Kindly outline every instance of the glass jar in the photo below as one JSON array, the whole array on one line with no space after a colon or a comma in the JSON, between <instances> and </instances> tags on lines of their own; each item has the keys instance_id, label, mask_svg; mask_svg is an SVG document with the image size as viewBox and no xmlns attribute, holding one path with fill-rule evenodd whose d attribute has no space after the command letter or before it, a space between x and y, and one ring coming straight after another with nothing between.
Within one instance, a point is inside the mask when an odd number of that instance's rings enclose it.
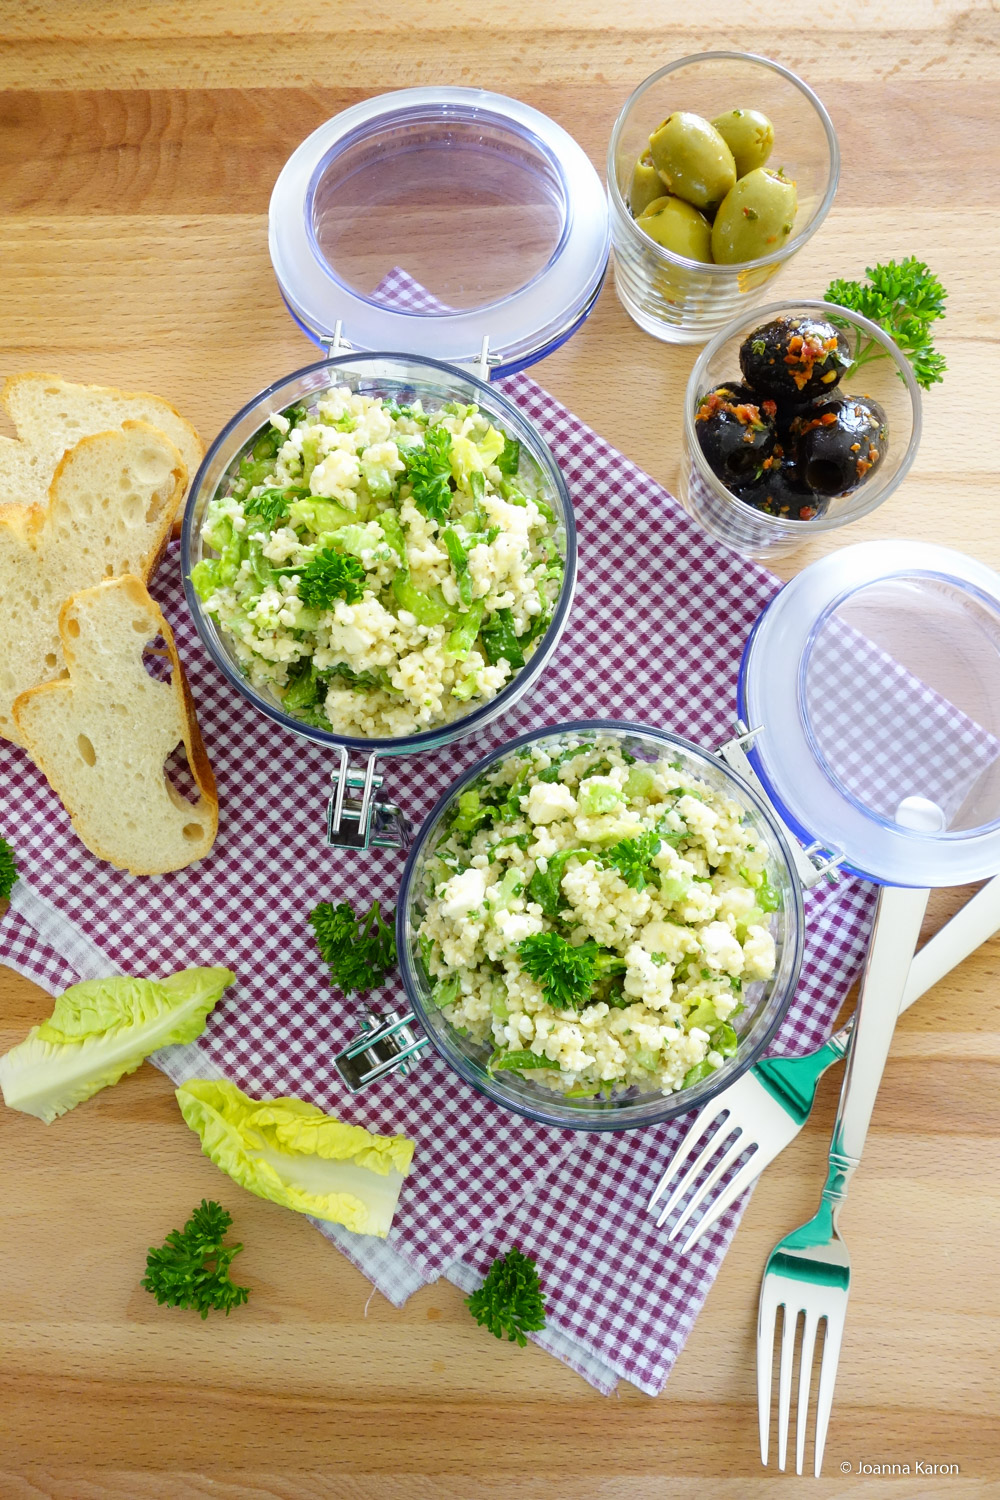
<instances>
[{"instance_id":1,"label":"glass jar","mask_svg":"<svg viewBox=\"0 0 1000 1500\"><path fill-rule=\"evenodd\" d=\"M769 59L741 52L719 51L688 56L663 67L644 81L628 99L613 128L607 158L607 186L615 261L615 285L620 300L635 322L653 336L674 343L702 343L758 298L763 287L820 227L833 201L839 176L839 148L829 114L812 90L792 72ZM671 111L691 111L710 120L735 107L760 110L772 121L775 139L771 162L797 183L798 209L791 238L770 254L741 264L708 264L681 256L658 245L639 228L628 207L628 192L635 164L648 146L649 135Z\"/></svg>"},{"instance_id":2,"label":"glass jar","mask_svg":"<svg viewBox=\"0 0 1000 1500\"><path fill-rule=\"evenodd\" d=\"M556 649L567 621L576 581L577 549L573 509L560 469L537 429L505 395L472 375L434 360L400 355L358 353L318 362L280 380L259 394L230 421L211 446L190 490L182 528L181 557L184 589L196 628L211 658L235 690L265 716L303 738L342 751L340 786L344 786L350 752L367 753L372 776L375 758L427 751L479 730L520 701L538 679ZM285 712L277 695L252 685L241 670L229 636L205 610L191 579L192 570L206 552L202 532L207 506L225 484L235 460L257 433L268 429L270 414L293 404L313 401L333 385L347 386L356 393L408 403L420 398L429 410L449 401L475 404L521 444L521 464L532 466L539 493L556 515L557 541L564 555L563 579L550 624L525 665L495 697L456 719L400 738L353 738L307 724ZM373 817L374 842L397 842L388 823L382 829L368 783L368 804L361 809L363 818Z\"/></svg>"},{"instance_id":3,"label":"glass jar","mask_svg":"<svg viewBox=\"0 0 1000 1500\"><path fill-rule=\"evenodd\" d=\"M844 526L876 509L895 491L915 460L921 432L921 396L909 361L881 328L859 314L819 300L804 300L791 303L777 302L745 312L717 334L700 354L689 378L685 396L679 498L686 509L712 537L745 556L763 560L784 556L819 533ZM782 315L835 320L854 349L871 342L887 356L874 359L855 374L845 374L836 389L875 399L887 414L888 449L868 479L855 490L830 500L826 513L805 521L764 514L735 496L709 466L696 435L695 418L702 397L716 386L741 380L739 353L742 342L757 328Z\"/></svg>"},{"instance_id":4,"label":"glass jar","mask_svg":"<svg viewBox=\"0 0 1000 1500\"><path fill-rule=\"evenodd\" d=\"M792 998L801 962L803 942L803 916L800 886L788 841L764 799L746 782L712 754L679 737L660 730L614 721L594 720L548 726L515 739L482 759L448 790L426 818L405 868L397 908L397 945L401 975L413 1012L435 1049L464 1080L496 1102L534 1120L555 1126L593 1130L616 1130L653 1125L700 1107L749 1068L770 1042ZM491 1049L460 1034L431 999L432 985L421 960L417 932L432 884L429 868L443 825L463 791L484 772L530 745L555 750L569 734L576 738L607 736L639 761L654 762L666 753L693 775L739 804L758 844L768 852L768 877L778 895L779 907L771 918L777 962L772 978L749 986L742 996L746 1009L733 1023L739 1036L738 1052L702 1082L672 1094L643 1093L634 1087L605 1097L576 1098L563 1096L516 1072L491 1073L487 1066Z\"/></svg>"}]
</instances>

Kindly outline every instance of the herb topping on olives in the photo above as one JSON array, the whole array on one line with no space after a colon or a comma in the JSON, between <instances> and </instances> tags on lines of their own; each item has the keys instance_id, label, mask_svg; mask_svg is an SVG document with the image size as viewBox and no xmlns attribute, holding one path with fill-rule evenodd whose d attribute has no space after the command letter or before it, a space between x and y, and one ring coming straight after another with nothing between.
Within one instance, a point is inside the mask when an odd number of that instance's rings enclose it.
<instances>
[{"instance_id":1,"label":"herb topping on olives","mask_svg":"<svg viewBox=\"0 0 1000 1500\"><path fill-rule=\"evenodd\" d=\"M804 483L800 468L794 460L778 456L773 460L770 468L764 469L757 478L733 490L739 500L766 514L784 519L808 521L823 515L829 506L829 497L817 494Z\"/></svg>"},{"instance_id":2,"label":"herb topping on olives","mask_svg":"<svg viewBox=\"0 0 1000 1500\"><path fill-rule=\"evenodd\" d=\"M773 398L803 404L834 389L851 363L851 350L846 337L829 322L810 318L780 317L754 331L741 345L739 359L744 378L755 391Z\"/></svg>"},{"instance_id":3,"label":"herb topping on olives","mask_svg":"<svg viewBox=\"0 0 1000 1500\"><path fill-rule=\"evenodd\" d=\"M872 398L837 393L831 400L816 404L792 423L797 429L799 463L806 482L815 493L829 496L847 493L861 485L881 460L886 450L887 428L885 412Z\"/></svg>"},{"instance_id":4,"label":"herb topping on olives","mask_svg":"<svg viewBox=\"0 0 1000 1500\"><path fill-rule=\"evenodd\" d=\"M695 429L702 449L714 472L729 485L760 474L763 464L775 445L775 402L766 400L762 402L747 387L734 384L716 387L701 399L695 417Z\"/></svg>"}]
</instances>

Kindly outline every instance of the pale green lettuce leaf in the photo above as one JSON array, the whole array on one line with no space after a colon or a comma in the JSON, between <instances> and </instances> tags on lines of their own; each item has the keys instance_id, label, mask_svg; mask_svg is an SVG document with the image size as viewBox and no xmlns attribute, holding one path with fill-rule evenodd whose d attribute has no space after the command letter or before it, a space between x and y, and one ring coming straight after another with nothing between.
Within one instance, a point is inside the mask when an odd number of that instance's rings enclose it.
<instances>
[{"instance_id":1,"label":"pale green lettuce leaf","mask_svg":"<svg viewBox=\"0 0 1000 1500\"><path fill-rule=\"evenodd\" d=\"M390 1228L401 1186L412 1159L414 1144L404 1137L382 1137L324 1114L318 1107L293 1097L256 1102L228 1081L192 1080L175 1091L185 1121L199 1135L204 1153L235 1182L259 1196L299 1212L340 1224L352 1231L384 1238Z\"/></svg>"},{"instance_id":2,"label":"pale green lettuce leaf","mask_svg":"<svg viewBox=\"0 0 1000 1500\"><path fill-rule=\"evenodd\" d=\"M138 1068L150 1053L166 1045L192 1042L202 1033L211 1010L235 976L228 968L216 967L190 969L160 980L118 976L78 983L56 999L51 1017L31 1030L25 1040L0 1058L0 1090L8 1107L34 1115L47 1123Z\"/></svg>"}]
</instances>

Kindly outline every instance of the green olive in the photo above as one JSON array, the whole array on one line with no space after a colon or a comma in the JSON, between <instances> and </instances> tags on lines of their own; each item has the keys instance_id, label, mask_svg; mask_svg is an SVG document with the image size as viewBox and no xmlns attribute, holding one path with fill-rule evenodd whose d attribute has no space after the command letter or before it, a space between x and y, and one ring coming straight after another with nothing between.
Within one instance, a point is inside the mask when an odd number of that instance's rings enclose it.
<instances>
[{"instance_id":1,"label":"green olive","mask_svg":"<svg viewBox=\"0 0 1000 1500\"><path fill-rule=\"evenodd\" d=\"M712 124L726 142L732 152L738 177L742 177L752 171L765 165L773 148L774 138L773 126L764 114L755 110L737 108L715 117Z\"/></svg>"},{"instance_id":2,"label":"green olive","mask_svg":"<svg viewBox=\"0 0 1000 1500\"><path fill-rule=\"evenodd\" d=\"M690 204L674 196L666 195L654 200L637 220L638 226L658 244L681 256L704 262L711 262L711 226L706 218Z\"/></svg>"},{"instance_id":3,"label":"green olive","mask_svg":"<svg viewBox=\"0 0 1000 1500\"><path fill-rule=\"evenodd\" d=\"M791 234L797 209L796 183L767 168L758 168L739 179L720 205L712 230L712 252L716 262L730 264L754 260L772 253L784 245Z\"/></svg>"},{"instance_id":4,"label":"green olive","mask_svg":"<svg viewBox=\"0 0 1000 1500\"><path fill-rule=\"evenodd\" d=\"M663 185L648 150L638 161L634 169L628 195L629 204L634 216L638 218L653 200L663 195Z\"/></svg>"},{"instance_id":5,"label":"green olive","mask_svg":"<svg viewBox=\"0 0 1000 1500\"><path fill-rule=\"evenodd\" d=\"M704 118L691 112L673 112L650 137L650 151L661 180L672 194L703 210L720 203L736 182L737 174L732 152L719 132Z\"/></svg>"}]
</instances>

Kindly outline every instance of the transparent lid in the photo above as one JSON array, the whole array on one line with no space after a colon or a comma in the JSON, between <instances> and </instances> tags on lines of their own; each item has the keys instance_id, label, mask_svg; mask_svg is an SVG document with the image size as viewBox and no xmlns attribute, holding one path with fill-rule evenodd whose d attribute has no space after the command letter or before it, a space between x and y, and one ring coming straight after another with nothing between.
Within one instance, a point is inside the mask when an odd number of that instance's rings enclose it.
<instances>
[{"instance_id":1,"label":"transparent lid","mask_svg":"<svg viewBox=\"0 0 1000 1500\"><path fill-rule=\"evenodd\" d=\"M842 855L846 868L884 883L927 887L959 884L1000 873L1000 576L963 554L921 542L874 542L845 549L810 566L784 588L759 619L744 654L740 679L740 714L750 727L763 726L748 755L776 805L799 835ZM916 797L940 810L940 832L902 826L901 804Z\"/></svg>"},{"instance_id":2,"label":"transparent lid","mask_svg":"<svg viewBox=\"0 0 1000 1500\"><path fill-rule=\"evenodd\" d=\"M338 321L344 338L355 349L408 352L454 363L477 362L487 338L491 368L501 373L520 369L558 346L586 317L600 289L608 262L610 230L602 182L583 150L555 121L516 100L473 88L411 88L379 96L345 110L314 131L288 159L273 189L269 214L269 247L280 288L295 319L316 342L332 339Z\"/></svg>"}]
</instances>

